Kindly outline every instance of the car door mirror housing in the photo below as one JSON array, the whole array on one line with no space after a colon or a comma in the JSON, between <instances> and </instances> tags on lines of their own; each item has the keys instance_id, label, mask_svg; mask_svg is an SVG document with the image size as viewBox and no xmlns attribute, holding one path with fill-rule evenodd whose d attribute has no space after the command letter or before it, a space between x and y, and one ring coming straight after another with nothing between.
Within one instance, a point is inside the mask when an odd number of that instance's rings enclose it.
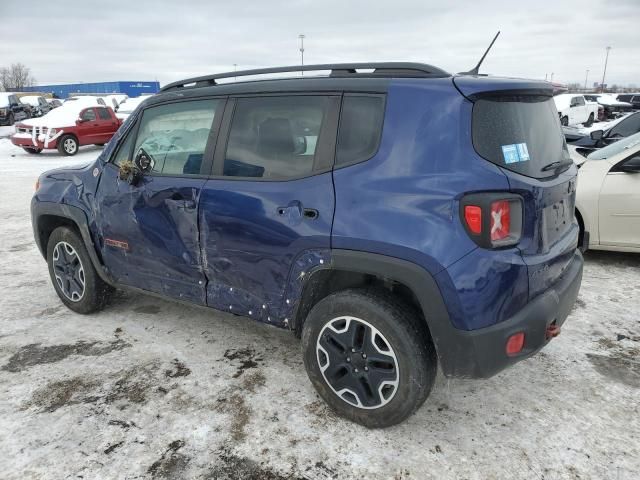
<instances>
[{"instance_id":1,"label":"car door mirror housing","mask_svg":"<svg viewBox=\"0 0 640 480\"><path fill-rule=\"evenodd\" d=\"M603 130L595 130L590 133L590 138L593 140L599 140L603 138L604 132Z\"/></svg>"}]
</instances>

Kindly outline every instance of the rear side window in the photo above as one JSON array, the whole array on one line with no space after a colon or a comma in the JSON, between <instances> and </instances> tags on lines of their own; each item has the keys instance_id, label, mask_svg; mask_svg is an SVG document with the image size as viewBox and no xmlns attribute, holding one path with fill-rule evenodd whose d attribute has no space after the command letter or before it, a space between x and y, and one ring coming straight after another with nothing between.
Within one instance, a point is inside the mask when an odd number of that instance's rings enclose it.
<instances>
[{"instance_id":1,"label":"rear side window","mask_svg":"<svg viewBox=\"0 0 640 480\"><path fill-rule=\"evenodd\" d=\"M560 125L555 105L552 98L543 96L506 96L482 98L476 101L473 108L472 135L474 148L482 157L499 166L524 175L536 178L543 178L556 175L552 164L556 162L563 164L571 161Z\"/></svg>"},{"instance_id":2,"label":"rear side window","mask_svg":"<svg viewBox=\"0 0 640 480\"><path fill-rule=\"evenodd\" d=\"M108 111L104 108L97 108L99 118L103 120L109 120L112 118L111 117Z\"/></svg>"},{"instance_id":3,"label":"rear side window","mask_svg":"<svg viewBox=\"0 0 640 480\"><path fill-rule=\"evenodd\" d=\"M237 100L230 131L225 157L223 175L228 176L273 179L283 179L300 177L312 174L322 126L329 106L328 97L322 96L286 96L281 97L267 97L241 98Z\"/></svg>"},{"instance_id":4,"label":"rear side window","mask_svg":"<svg viewBox=\"0 0 640 480\"><path fill-rule=\"evenodd\" d=\"M153 172L170 175L196 175L200 173L204 152L220 100L207 100L189 101L167 104L146 109L141 119L135 146L134 153L142 149L154 160Z\"/></svg>"},{"instance_id":5,"label":"rear side window","mask_svg":"<svg viewBox=\"0 0 640 480\"><path fill-rule=\"evenodd\" d=\"M336 166L348 165L369 159L376 153L381 135L384 113L384 97L377 95L345 95L343 99L339 127L336 156Z\"/></svg>"}]
</instances>

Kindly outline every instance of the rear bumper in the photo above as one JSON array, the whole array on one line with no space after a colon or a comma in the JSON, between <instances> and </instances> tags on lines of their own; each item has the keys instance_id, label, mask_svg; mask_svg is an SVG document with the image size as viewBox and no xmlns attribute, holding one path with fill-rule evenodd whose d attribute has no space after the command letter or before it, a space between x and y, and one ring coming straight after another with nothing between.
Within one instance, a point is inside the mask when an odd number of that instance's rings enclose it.
<instances>
[{"instance_id":1,"label":"rear bumper","mask_svg":"<svg viewBox=\"0 0 640 480\"><path fill-rule=\"evenodd\" d=\"M550 341L547 337L547 328L553 323L558 326L562 325L571 311L579 292L583 268L583 256L577 249L573 258L560 279L551 287L531 301L511 318L492 326L476 330L468 331L452 328L444 335L440 335L438 349L444 374L449 377L487 378L516 363L535 354ZM525 334L524 346L521 352L514 356L508 356L505 351L507 339L512 335L521 332Z\"/></svg>"}]
</instances>

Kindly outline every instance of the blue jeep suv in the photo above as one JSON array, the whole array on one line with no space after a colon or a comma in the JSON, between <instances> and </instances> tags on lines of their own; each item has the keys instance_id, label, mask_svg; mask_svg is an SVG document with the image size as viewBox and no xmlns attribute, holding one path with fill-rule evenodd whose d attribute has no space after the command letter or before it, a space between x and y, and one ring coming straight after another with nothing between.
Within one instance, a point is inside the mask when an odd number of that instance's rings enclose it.
<instances>
[{"instance_id":1,"label":"blue jeep suv","mask_svg":"<svg viewBox=\"0 0 640 480\"><path fill-rule=\"evenodd\" d=\"M433 385L438 365L446 377L486 378L538 351L559 332L578 295L584 262L577 247L579 228L574 215L576 168L570 160L552 98L552 88L547 82L464 74L455 76L427 64L397 63L309 65L303 71L329 71L326 76L265 79L259 75L300 71L301 67L284 67L204 76L170 84L139 106L96 160L87 166L46 171L39 179L31 207L35 239L48 264L51 280L62 302L73 311L88 314L104 307L116 287L212 308L292 330L301 338L304 362L312 384L331 407L341 415L369 427L385 427L406 419L425 401ZM233 77L252 81L224 82Z\"/></svg>"}]
</instances>

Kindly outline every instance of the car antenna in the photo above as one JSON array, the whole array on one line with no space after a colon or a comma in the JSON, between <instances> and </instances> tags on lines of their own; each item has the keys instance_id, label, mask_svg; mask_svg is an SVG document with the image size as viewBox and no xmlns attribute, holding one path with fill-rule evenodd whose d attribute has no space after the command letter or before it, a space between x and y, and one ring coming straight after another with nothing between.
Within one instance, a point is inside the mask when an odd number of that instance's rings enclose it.
<instances>
[{"instance_id":1,"label":"car antenna","mask_svg":"<svg viewBox=\"0 0 640 480\"><path fill-rule=\"evenodd\" d=\"M495 42L501 32L499 31L498 31L491 42L478 63L472 70L466 72L462 72L459 74L464 75L478 75L479 73L479 69L485 58Z\"/></svg>"}]
</instances>

